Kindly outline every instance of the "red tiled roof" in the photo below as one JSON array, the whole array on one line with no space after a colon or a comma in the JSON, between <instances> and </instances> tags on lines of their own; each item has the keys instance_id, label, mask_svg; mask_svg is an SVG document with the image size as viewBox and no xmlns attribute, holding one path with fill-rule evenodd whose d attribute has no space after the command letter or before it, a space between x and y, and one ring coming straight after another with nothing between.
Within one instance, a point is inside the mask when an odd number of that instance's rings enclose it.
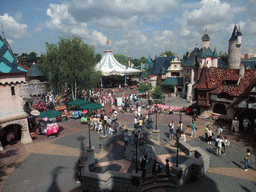
<instances>
[{"instance_id":1,"label":"red tiled roof","mask_svg":"<svg viewBox=\"0 0 256 192\"><path fill-rule=\"evenodd\" d=\"M201 74L200 75L198 83L194 86L195 89L204 90L211 90L216 88L217 87L213 84L212 83L209 72L209 69L206 67L205 66L202 70Z\"/></svg>"},{"instance_id":2,"label":"red tiled roof","mask_svg":"<svg viewBox=\"0 0 256 192\"><path fill-rule=\"evenodd\" d=\"M215 94L226 93L232 96L240 96L255 78L255 71L250 69L246 69L245 71L244 78L242 78L237 86L225 85L224 86L223 81L227 80L231 80L238 81L240 77L239 73L239 69L232 69L214 68L210 68L209 71L212 82L217 88L209 92Z\"/></svg>"}]
</instances>

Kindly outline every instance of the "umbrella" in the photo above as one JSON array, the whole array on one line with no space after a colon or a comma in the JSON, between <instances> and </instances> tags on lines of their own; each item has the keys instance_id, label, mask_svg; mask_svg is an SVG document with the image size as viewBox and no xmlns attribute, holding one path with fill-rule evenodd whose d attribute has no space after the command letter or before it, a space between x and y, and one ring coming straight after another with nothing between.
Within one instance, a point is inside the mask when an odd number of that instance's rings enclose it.
<instances>
[{"instance_id":1,"label":"umbrella","mask_svg":"<svg viewBox=\"0 0 256 192\"><path fill-rule=\"evenodd\" d=\"M67 104L72 105L80 105L81 106L86 104L90 102L86 100L75 99L77 100L72 101Z\"/></svg>"},{"instance_id":2,"label":"umbrella","mask_svg":"<svg viewBox=\"0 0 256 192\"><path fill-rule=\"evenodd\" d=\"M96 110L104 107L102 105L90 102L89 103L79 107L81 108L79 109L92 110Z\"/></svg>"},{"instance_id":3,"label":"umbrella","mask_svg":"<svg viewBox=\"0 0 256 192\"><path fill-rule=\"evenodd\" d=\"M50 110L46 110L48 111L41 112L39 116L37 117L43 118L47 117L48 118L52 118L60 116L62 113L61 111Z\"/></svg>"}]
</instances>

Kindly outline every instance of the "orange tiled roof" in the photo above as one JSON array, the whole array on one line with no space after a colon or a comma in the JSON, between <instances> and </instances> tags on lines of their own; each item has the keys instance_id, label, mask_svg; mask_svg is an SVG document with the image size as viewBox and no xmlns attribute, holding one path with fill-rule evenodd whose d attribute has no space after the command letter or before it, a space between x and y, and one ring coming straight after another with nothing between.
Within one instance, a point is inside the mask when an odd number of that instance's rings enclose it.
<instances>
[{"instance_id":1,"label":"orange tiled roof","mask_svg":"<svg viewBox=\"0 0 256 192\"><path fill-rule=\"evenodd\" d=\"M253 80L255 77L255 71L250 69L246 69L245 71L244 78L240 79L238 86L234 86L226 85L223 84L223 81L227 80L231 80L238 81L240 77L239 73L239 69L232 69L214 68L209 68L209 71L212 83L217 87L217 88L209 92L215 94L226 93L232 96L240 96L244 91L250 84Z\"/></svg>"}]
</instances>

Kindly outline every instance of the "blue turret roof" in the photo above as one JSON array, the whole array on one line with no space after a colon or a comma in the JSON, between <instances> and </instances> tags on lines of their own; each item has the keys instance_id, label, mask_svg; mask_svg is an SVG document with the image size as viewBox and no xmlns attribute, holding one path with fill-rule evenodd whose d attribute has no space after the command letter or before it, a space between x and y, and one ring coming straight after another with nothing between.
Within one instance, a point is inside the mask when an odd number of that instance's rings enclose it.
<instances>
[{"instance_id":1,"label":"blue turret roof","mask_svg":"<svg viewBox=\"0 0 256 192\"><path fill-rule=\"evenodd\" d=\"M13 53L6 39L1 36L0 37L0 74L3 73L24 73L28 71L18 65L17 60L14 58Z\"/></svg>"},{"instance_id":2,"label":"blue turret roof","mask_svg":"<svg viewBox=\"0 0 256 192\"><path fill-rule=\"evenodd\" d=\"M145 68L147 70L150 66L152 68L154 64L155 63L153 63L151 58L149 54L148 60L145 64Z\"/></svg>"},{"instance_id":3,"label":"blue turret roof","mask_svg":"<svg viewBox=\"0 0 256 192\"><path fill-rule=\"evenodd\" d=\"M210 39L210 38L207 33L206 31L202 38L202 41L209 41Z\"/></svg>"},{"instance_id":4,"label":"blue turret roof","mask_svg":"<svg viewBox=\"0 0 256 192\"><path fill-rule=\"evenodd\" d=\"M161 74L162 71L163 73L163 68L165 68L164 70L167 70L169 67L171 63L172 59L174 59L174 57L172 56L169 56L165 57L158 57L155 59L153 67L151 71L150 70L150 74L159 75Z\"/></svg>"},{"instance_id":5,"label":"blue turret roof","mask_svg":"<svg viewBox=\"0 0 256 192\"><path fill-rule=\"evenodd\" d=\"M190 54L186 62L184 62L182 66L187 67L193 66L197 66L198 64L195 57L199 51L198 47L195 47L195 48Z\"/></svg>"},{"instance_id":6,"label":"blue turret roof","mask_svg":"<svg viewBox=\"0 0 256 192\"><path fill-rule=\"evenodd\" d=\"M211 49L209 48L202 48L198 53L196 56L200 58L213 57L213 53Z\"/></svg>"},{"instance_id":7,"label":"blue turret roof","mask_svg":"<svg viewBox=\"0 0 256 192\"><path fill-rule=\"evenodd\" d=\"M240 30L238 30L236 25L235 24L234 28L231 38L230 37L229 41L236 41L237 40L237 36L242 36L242 32L241 34Z\"/></svg>"},{"instance_id":8,"label":"blue turret roof","mask_svg":"<svg viewBox=\"0 0 256 192\"><path fill-rule=\"evenodd\" d=\"M38 70L37 64L36 66L33 62L33 64L29 71L27 75L29 77L37 77L44 76L44 73L43 75L39 69Z\"/></svg>"},{"instance_id":9,"label":"blue turret roof","mask_svg":"<svg viewBox=\"0 0 256 192\"><path fill-rule=\"evenodd\" d=\"M213 58L218 58L218 54L216 49L215 47L213 54Z\"/></svg>"}]
</instances>

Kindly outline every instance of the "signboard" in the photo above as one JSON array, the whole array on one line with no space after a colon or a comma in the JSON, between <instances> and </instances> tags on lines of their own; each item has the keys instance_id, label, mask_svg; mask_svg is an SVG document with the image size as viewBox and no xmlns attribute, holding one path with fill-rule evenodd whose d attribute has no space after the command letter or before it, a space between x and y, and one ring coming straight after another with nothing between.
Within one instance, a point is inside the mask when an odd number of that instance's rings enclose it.
<instances>
[{"instance_id":1,"label":"signboard","mask_svg":"<svg viewBox=\"0 0 256 192\"><path fill-rule=\"evenodd\" d=\"M121 106L122 104L122 97L118 97L117 100L117 106Z\"/></svg>"}]
</instances>

